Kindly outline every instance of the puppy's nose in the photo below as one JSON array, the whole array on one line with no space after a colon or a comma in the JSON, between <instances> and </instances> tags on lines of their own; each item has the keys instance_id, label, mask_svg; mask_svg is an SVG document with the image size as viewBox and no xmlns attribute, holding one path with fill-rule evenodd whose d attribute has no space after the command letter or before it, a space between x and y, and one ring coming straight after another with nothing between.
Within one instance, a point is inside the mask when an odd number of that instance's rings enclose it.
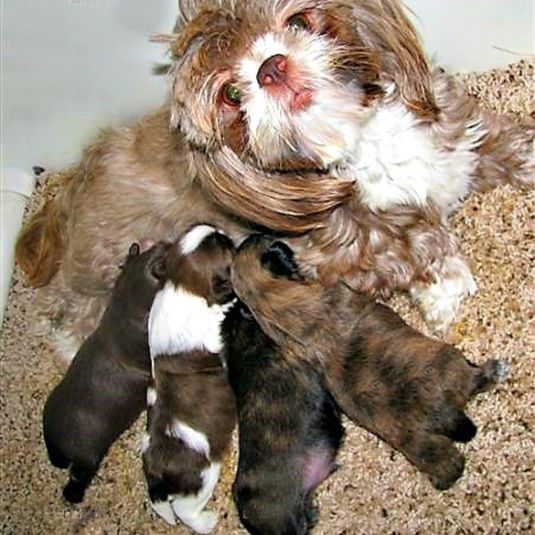
<instances>
[{"instance_id":1,"label":"puppy's nose","mask_svg":"<svg viewBox=\"0 0 535 535\"><path fill-rule=\"evenodd\" d=\"M262 87L272 85L280 85L286 81L287 73L287 57L281 54L276 54L265 60L260 67L257 76L257 82Z\"/></svg>"}]
</instances>

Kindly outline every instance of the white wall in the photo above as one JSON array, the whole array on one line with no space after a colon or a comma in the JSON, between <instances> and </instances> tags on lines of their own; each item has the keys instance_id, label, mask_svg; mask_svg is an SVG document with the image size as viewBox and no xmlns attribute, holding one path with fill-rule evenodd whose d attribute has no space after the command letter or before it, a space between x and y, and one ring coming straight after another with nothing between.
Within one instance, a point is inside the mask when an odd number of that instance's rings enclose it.
<instances>
[{"instance_id":1,"label":"white wall","mask_svg":"<svg viewBox=\"0 0 535 535\"><path fill-rule=\"evenodd\" d=\"M535 0L404 0L417 17L417 25L426 44L427 50L448 70L462 71L485 70L496 67L502 67L523 58L535 58Z\"/></svg>"},{"instance_id":2,"label":"white wall","mask_svg":"<svg viewBox=\"0 0 535 535\"><path fill-rule=\"evenodd\" d=\"M77 160L82 145L99 127L111 123L118 123L158 105L163 101L166 84L165 77L152 75L152 65L165 60L163 45L148 43L151 33L171 31L176 14L176 0L2 0L3 9L2 86L3 101L2 106L2 166L30 170L33 164L56 168Z\"/></svg>"}]
</instances>

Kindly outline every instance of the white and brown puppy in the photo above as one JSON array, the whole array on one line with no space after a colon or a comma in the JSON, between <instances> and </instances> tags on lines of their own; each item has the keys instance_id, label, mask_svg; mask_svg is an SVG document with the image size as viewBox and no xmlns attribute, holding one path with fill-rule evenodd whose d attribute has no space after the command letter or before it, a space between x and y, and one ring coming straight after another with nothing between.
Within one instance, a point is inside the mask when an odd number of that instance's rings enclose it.
<instances>
[{"instance_id":1,"label":"white and brown puppy","mask_svg":"<svg viewBox=\"0 0 535 535\"><path fill-rule=\"evenodd\" d=\"M152 507L167 523L176 524L176 518L198 533L209 533L218 521L215 512L205 511L205 507L213 492L219 477L221 458L229 443L236 419L234 397L222 362L218 354L221 348L220 325L225 311L234 295L230 285L230 268L234 253L233 243L227 236L208 225L199 225L187 232L170 249L165 262L165 283L156 296L150 312L149 327L149 341L154 385L147 391L148 414L147 431L142 440L143 464Z\"/></svg>"},{"instance_id":2,"label":"white and brown puppy","mask_svg":"<svg viewBox=\"0 0 535 535\"><path fill-rule=\"evenodd\" d=\"M136 244L131 246L128 257L112 293L111 301L97 329L82 345L63 379L52 392L46 402L43 415L43 433L50 460L54 466L70 470L70 478L63 492L65 499L73 504L82 501L86 489L96 473L102 459L112 444L134 421L145 407L145 393L150 380L150 363L147 333L147 323L152 300L161 283L165 255L169 245L161 243L140 254L140 247Z\"/></svg>"},{"instance_id":3,"label":"white and brown puppy","mask_svg":"<svg viewBox=\"0 0 535 535\"><path fill-rule=\"evenodd\" d=\"M106 132L86 152L80 165L65 175L56 196L30 219L18 243L17 259L35 285L40 286L39 309L43 319L52 320L59 350L68 357L96 324L116 275L116 266L125 246L144 237L155 240L172 238L199 221L212 223L238 241L255 226L302 236L293 244L300 258L327 285L343 277L355 288L373 294L386 294L397 289L410 290L431 325L442 330L454 319L462 298L476 289L473 277L447 224L447 215L472 190L481 190L502 183L533 185L533 128L478 107L458 83L430 64L399 0L181 0L175 34L161 38L169 42L173 59L171 104L129 127Z\"/></svg>"},{"instance_id":4,"label":"white and brown puppy","mask_svg":"<svg viewBox=\"0 0 535 535\"><path fill-rule=\"evenodd\" d=\"M305 535L315 525L317 517L313 499L315 489L336 470L335 459L343 437L344 431L340 421L340 412L324 386L321 374L307 362L298 362L286 355L284 348L265 334L245 304L239 301L228 312L223 323L224 351L231 383L236 397L239 429L239 455L238 470L233 489L234 497L242 523L252 535Z\"/></svg>"}]
</instances>

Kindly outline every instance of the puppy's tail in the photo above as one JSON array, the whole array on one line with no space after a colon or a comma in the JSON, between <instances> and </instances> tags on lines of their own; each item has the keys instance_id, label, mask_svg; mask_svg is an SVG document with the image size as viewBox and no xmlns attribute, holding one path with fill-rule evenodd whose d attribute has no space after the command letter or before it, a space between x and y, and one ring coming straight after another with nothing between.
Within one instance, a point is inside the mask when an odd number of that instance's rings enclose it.
<instances>
[{"instance_id":1,"label":"puppy's tail","mask_svg":"<svg viewBox=\"0 0 535 535\"><path fill-rule=\"evenodd\" d=\"M65 235L67 214L66 207L70 197L71 184L77 172L72 171L48 179L43 194L45 201L37 211L31 215L24 225L18 238L15 251L16 259L27 278L29 284L35 287L41 287L46 285L56 273L65 248ZM61 188L58 192L54 191Z\"/></svg>"}]
</instances>

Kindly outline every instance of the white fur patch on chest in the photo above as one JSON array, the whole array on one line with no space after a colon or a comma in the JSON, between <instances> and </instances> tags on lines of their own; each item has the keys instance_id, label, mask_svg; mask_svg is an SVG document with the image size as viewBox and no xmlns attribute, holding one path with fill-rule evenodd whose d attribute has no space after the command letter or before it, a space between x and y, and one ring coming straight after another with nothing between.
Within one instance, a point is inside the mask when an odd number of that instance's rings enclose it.
<instances>
[{"instance_id":1,"label":"white fur patch on chest","mask_svg":"<svg viewBox=\"0 0 535 535\"><path fill-rule=\"evenodd\" d=\"M423 205L430 200L437 204L446 214L469 192L471 177L477 164L477 155L473 150L480 141L483 134L478 125L467 126L465 137L452 149L447 150L438 143L428 125L420 123L414 114L398 103L379 107L374 116L364 124L359 138L352 153L347 159L346 166L339 174L345 178L355 178L362 195L362 201L373 210L387 210L396 205Z\"/></svg>"},{"instance_id":2,"label":"white fur patch on chest","mask_svg":"<svg viewBox=\"0 0 535 535\"><path fill-rule=\"evenodd\" d=\"M152 358L165 354L169 355L199 349L217 353L221 351L222 343L220 332L220 326L228 306L217 305L209 306L204 298L195 295L175 285L169 281L156 295L150 312L148 325L150 354Z\"/></svg>"}]
</instances>

